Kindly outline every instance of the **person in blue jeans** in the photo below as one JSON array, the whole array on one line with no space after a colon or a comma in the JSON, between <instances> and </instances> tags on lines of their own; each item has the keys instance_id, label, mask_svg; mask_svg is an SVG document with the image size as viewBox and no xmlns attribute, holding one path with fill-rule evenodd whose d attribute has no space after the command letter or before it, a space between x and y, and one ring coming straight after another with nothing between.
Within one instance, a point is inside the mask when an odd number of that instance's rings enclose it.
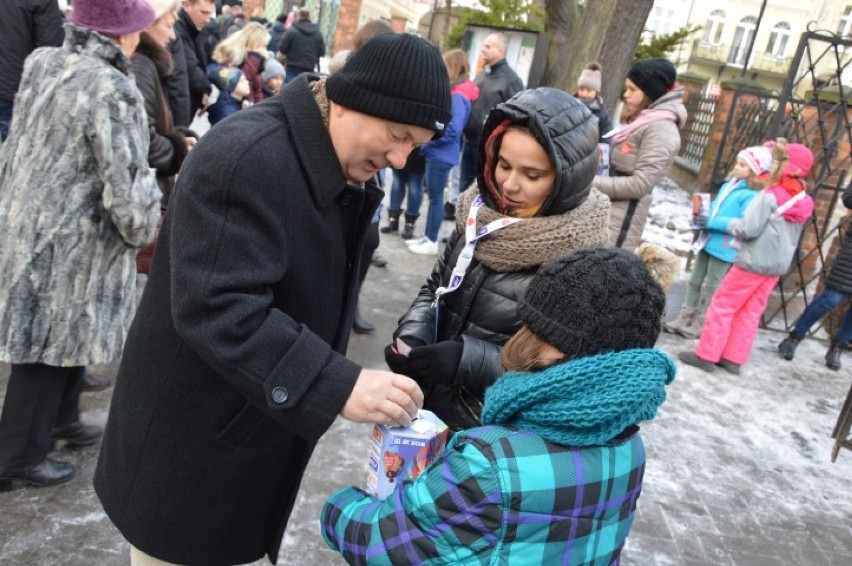
<instances>
[{"instance_id":1,"label":"person in blue jeans","mask_svg":"<svg viewBox=\"0 0 852 566\"><path fill-rule=\"evenodd\" d=\"M427 255L437 255L439 251L438 238L440 228L444 218L444 189L447 183L451 169L459 163L459 148L464 127L470 115L472 104L470 95L466 93L466 83L470 83L466 70L466 54L462 51L457 49L446 52L443 57L451 82L452 117L443 136L424 145L420 150L426 160L425 181L429 199L429 205L424 238L409 241L409 251L416 254Z\"/></svg>"},{"instance_id":2,"label":"person in blue jeans","mask_svg":"<svg viewBox=\"0 0 852 566\"><path fill-rule=\"evenodd\" d=\"M381 228L381 232L385 234L395 233L399 231L399 220L402 213L402 201L406 201L404 228L401 237L406 240L411 240L414 236L414 226L419 214L422 202L423 192L423 181L426 164L423 154L419 150L415 150L410 153L403 169L393 171L393 178L388 211L388 225Z\"/></svg>"},{"instance_id":3,"label":"person in blue jeans","mask_svg":"<svg viewBox=\"0 0 852 566\"><path fill-rule=\"evenodd\" d=\"M805 337L811 327L826 314L832 311L852 295L852 230L848 230L840 249L825 281L825 289L808 306L797 321L789 335L777 347L785 359L792 360L798 345ZM849 307L842 321L838 332L833 338L825 356L826 367L836 371L842 368L841 357L843 349L848 347L852 336L852 307ZM845 188L842 199L846 207L852 209L852 186Z\"/></svg>"}]
</instances>

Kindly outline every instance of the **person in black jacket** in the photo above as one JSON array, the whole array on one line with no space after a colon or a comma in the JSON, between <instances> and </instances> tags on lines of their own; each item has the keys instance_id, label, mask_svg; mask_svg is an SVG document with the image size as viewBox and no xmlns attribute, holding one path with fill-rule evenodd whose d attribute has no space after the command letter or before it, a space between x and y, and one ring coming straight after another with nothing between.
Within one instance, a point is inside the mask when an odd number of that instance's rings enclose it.
<instances>
[{"instance_id":1,"label":"person in black jacket","mask_svg":"<svg viewBox=\"0 0 852 566\"><path fill-rule=\"evenodd\" d=\"M603 136L612 130L611 118L604 106L604 101L600 95L602 78L602 68L598 62L593 61L586 64L578 79L577 88L575 95L586 104L598 120L599 127L600 141L604 143Z\"/></svg>"},{"instance_id":2,"label":"person in black jacket","mask_svg":"<svg viewBox=\"0 0 852 566\"><path fill-rule=\"evenodd\" d=\"M597 165L597 122L582 102L560 90L545 87L521 92L495 108L487 118L480 143L476 185L458 197L456 226L431 274L408 310L400 319L393 343L385 349L386 362L394 371L414 377L425 393L424 407L436 413L453 430L479 426L479 412L485 389L504 371L500 362L501 347L521 326L515 306L540 265L551 258L606 241L610 201L591 186Z\"/></svg>"},{"instance_id":3,"label":"person in black jacket","mask_svg":"<svg viewBox=\"0 0 852 566\"><path fill-rule=\"evenodd\" d=\"M184 0L178 19L175 24L175 30L178 40L182 42L183 58L183 64L187 77L185 90L188 94L189 102L190 120L194 118L198 112L207 108L209 96L212 90L208 79L206 70L208 62L206 35L202 31L213 15L214 7L214 0ZM189 124L178 124L186 126Z\"/></svg>"},{"instance_id":4,"label":"person in black jacket","mask_svg":"<svg viewBox=\"0 0 852 566\"><path fill-rule=\"evenodd\" d=\"M125 345L94 480L95 489L107 514L138 554L177 564L244 564L267 555L274 564L305 468L317 441L339 416L354 421L409 426L422 403L422 393L412 379L383 370L367 370L345 357L359 287L358 270L367 229L383 194L373 180L378 169L391 165L401 168L411 149L441 134L451 114L449 83L438 49L410 34L383 34L364 44L334 76L303 75L285 87L277 97L234 114L206 133L186 158L164 220L150 274Z\"/></svg>"},{"instance_id":5,"label":"person in black jacket","mask_svg":"<svg viewBox=\"0 0 852 566\"><path fill-rule=\"evenodd\" d=\"M477 150L480 145L485 120L491 110L500 103L506 101L524 88L522 80L508 64L505 58L507 43L507 37L501 33L493 33L487 36L481 48L480 57L486 67L476 76L475 81L480 93L478 98L472 105L470 115L464 129L459 178L459 191L462 192L468 189L476 177Z\"/></svg>"},{"instance_id":6,"label":"person in black jacket","mask_svg":"<svg viewBox=\"0 0 852 566\"><path fill-rule=\"evenodd\" d=\"M812 325L852 296L852 230L847 230L847 234L825 280L825 288L808 306L796 322L788 337L778 344L778 349L786 360L794 359L796 347L804 339ZM847 348L852 340L852 306L849 306L836 334L832 339L825 356L825 363L828 368L836 371L842 368L841 357L842 351ZM852 185L845 189L842 197L843 203L847 208L852 209Z\"/></svg>"},{"instance_id":7,"label":"person in black jacket","mask_svg":"<svg viewBox=\"0 0 852 566\"><path fill-rule=\"evenodd\" d=\"M284 34L278 47L279 52L285 59L286 75L286 82L290 82L300 74L310 72L319 71L319 59L325 55L325 45L323 37L318 27L310 21L310 11L306 8L301 8L298 13L299 21L293 24Z\"/></svg>"},{"instance_id":8,"label":"person in black jacket","mask_svg":"<svg viewBox=\"0 0 852 566\"><path fill-rule=\"evenodd\" d=\"M166 96L168 81L175 65L166 46L175 39L174 26L179 8L178 0L146 0L154 10L157 19L140 34L140 42L131 59L136 84L143 96L147 115L150 138L148 153L148 163L156 172L157 183L163 193L161 208L165 211L174 183L174 179L190 149L195 145L198 136L193 132L175 124ZM148 275L156 239L137 254L137 272Z\"/></svg>"},{"instance_id":9,"label":"person in black jacket","mask_svg":"<svg viewBox=\"0 0 852 566\"><path fill-rule=\"evenodd\" d=\"M64 34L62 26L64 19L56 0L4 0L0 5L0 141L5 141L12 118L14 99L22 73L25 59L35 48L47 46L57 47L63 44Z\"/></svg>"}]
</instances>

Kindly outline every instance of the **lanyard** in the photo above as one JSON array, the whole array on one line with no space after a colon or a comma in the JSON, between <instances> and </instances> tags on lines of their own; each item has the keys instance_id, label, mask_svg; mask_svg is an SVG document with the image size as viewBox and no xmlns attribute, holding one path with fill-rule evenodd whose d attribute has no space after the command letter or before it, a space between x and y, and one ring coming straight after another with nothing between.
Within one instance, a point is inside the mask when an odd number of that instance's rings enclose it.
<instances>
[{"instance_id":1,"label":"lanyard","mask_svg":"<svg viewBox=\"0 0 852 566\"><path fill-rule=\"evenodd\" d=\"M431 307L436 307L441 297L458 289L463 281L466 271L474 256L474 250L478 240L509 225L523 220L519 218L504 218L492 221L478 230L476 226L476 218L479 210L484 203L482 196L478 195L472 203L465 226L465 245L458 257L454 266L447 286L439 287L435 292L435 298Z\"/></svg>"}]
</instances>

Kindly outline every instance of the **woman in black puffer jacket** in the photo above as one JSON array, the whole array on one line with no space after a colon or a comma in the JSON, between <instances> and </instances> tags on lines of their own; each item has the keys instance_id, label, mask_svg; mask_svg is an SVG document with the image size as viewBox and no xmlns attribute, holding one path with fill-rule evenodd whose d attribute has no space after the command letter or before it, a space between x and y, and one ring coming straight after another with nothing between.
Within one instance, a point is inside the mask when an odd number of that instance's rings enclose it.
<instances>
[{"instance_id":1,"label":"woman in black puffer jacket","mask_svg":"<svg viewBox=\"0 0 852 566\"><path fill-rule=\"evenodd\" d=\"M395 371L415 378L425 393L425 408L433 411L455 430L479 425L479 410L485 390L503 371L499 356L503 344L521 327L515 307L541 263L582 248L607 242L609 200L591 186L597 166L598 124L582 101L552 87L519 92L510 100L497 106L487 118L479 150L477 184L458 198L456 227L432 272L408 311L401 318L392 343L385 350L387 364ZM474 232L466 238L465 227L475 214ZM477 233L488 232L472 245L465 242ZM468 268L464 269L464 255L472 254ZM450 281L464 275L457 287Z\"/></svg>"}]
</instances>

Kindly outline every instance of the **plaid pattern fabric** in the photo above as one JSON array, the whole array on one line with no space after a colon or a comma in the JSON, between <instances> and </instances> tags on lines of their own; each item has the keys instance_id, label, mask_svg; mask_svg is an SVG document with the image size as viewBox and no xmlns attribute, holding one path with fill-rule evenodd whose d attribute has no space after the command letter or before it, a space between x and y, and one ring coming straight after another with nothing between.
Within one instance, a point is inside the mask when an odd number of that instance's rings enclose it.
<instances>
[{"instance_id":1,"label":"plaid pattern fabric","mask_svg":"<svg viewBox=\"0 0 852 566\"><path fill-rule=\"evenodd\" d=\"M346 488L332 495L322 510L322 533L328 545L342 554L349 564L452 564L456 565L493 564L524 565L559 564L598 566L616 565L631 525L644 471L645 451L638 433L619 443L602 446L574 448L550 443L535 433L498 426L489 426L456 433L443 453L416 479L407 481L383 502L354 487Z\"/></svg>"}]
</instances>

